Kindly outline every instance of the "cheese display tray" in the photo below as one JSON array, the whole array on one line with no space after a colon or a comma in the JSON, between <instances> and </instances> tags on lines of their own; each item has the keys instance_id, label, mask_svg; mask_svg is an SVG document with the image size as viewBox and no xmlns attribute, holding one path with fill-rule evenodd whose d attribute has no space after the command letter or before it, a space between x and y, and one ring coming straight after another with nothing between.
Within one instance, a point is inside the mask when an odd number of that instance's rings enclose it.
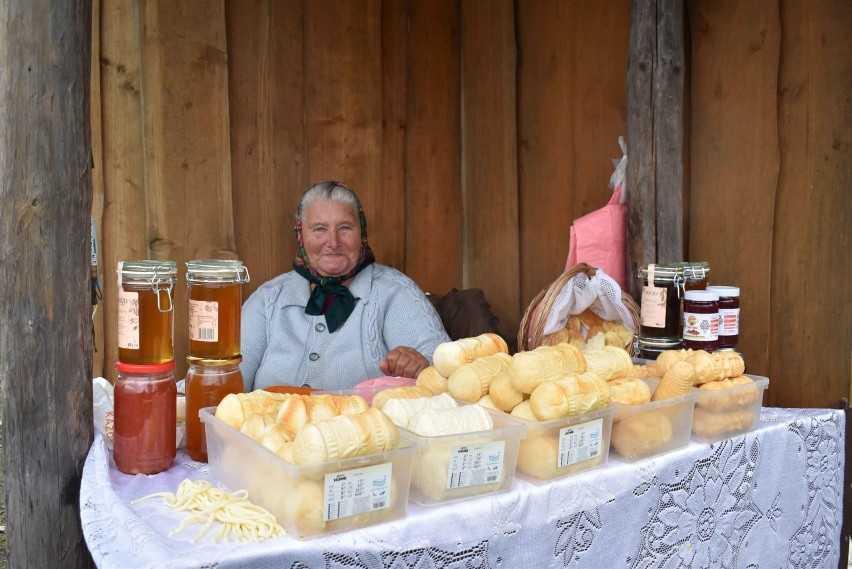
<instances>
[{"instance_id":1,"label":"cheese display tray","mask_svg":"<svg viewBox=\"0 0 852 569\"><path fill-rule=\"evenodd\" d=\"M538 484L605 465L608 460L613 414L615 409L612 405L602 409L581 415L564 417L548 421L534 421L521 418L515 418L523 423L526 433L520 444L517 468L518 476L524 480Z\"/></svg>"},{"instance_id":2,"label":"cheese display tray","mask_svg":"<svg viewBox=\"0 0 852 569\"><path fill-rule=\"evenodd\" d=\"M613 454L623 461L631 462L663 454L687 446L690 440L695 394L694 388L690 393L670 398L638 405L613 404L614 410L610 447ZM653 394L660 382L654 380L646 379Z\"/></svg>"},{"instance_id":3,"label":"cheese display tray","mask_svg":"<svg viewBox=\"0 0 852 569\"><path fill-rule=\"evenodd\" d=\"M510 490L513 484L520 440L526 430L519 420L502 413L486 409L492 418L493 426L491 430L439 436L422 436L404 428L400 428L400 436L418 446L418 453L413 462L410 499L418 504L426 506Z\"/></svg>"},{"instance_id":4,"label":"cheese display tray","mask_svg":"<svg viewBox=\"0 0 852 569\"><path fill-rule=\"evenodd\" d=\"M691 439L700 442L713 442L748 432L757 428L763 403L764 392L768 387L769 379L765 377L743 374L754 382L720 389L695 389L695 398L691 429Z\"/></svg>"},{"instance_id":5,"label":"cheese display tray","mask_svg":"<svg viewBox=\"0 0 852 569\"><path fill-rule=\"evenodd\" d=\"M209 469L212 475L233 490L244 489L248 491L250 501L270 511L290 536L301 539L345 531L403 517L406 513L411 476L411 465L417 451L415 444L401 438L399 448L390 451L332 461L316 465L297 465L289 463L247 436L214 417L215 407L202 408L199 414L206 431Z\"/></svg>"}]
</instances>

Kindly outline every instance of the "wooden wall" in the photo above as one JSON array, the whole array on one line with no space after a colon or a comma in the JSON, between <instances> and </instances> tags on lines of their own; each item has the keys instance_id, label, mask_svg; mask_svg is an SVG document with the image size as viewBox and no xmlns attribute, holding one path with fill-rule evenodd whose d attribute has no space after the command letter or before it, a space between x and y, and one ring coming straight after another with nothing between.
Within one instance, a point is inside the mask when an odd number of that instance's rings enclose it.
<instances>
[{"instance_id":1,"label":"wooden wall","mask_svg":"<svg viewBox=\"0 0 852 569\"><path fill-rule=\"evenodd\" d=\"M427 291L442 295L451 288L482 287L499 317L515 328L530 299L563 272L571 220L605 204L618 136L627 134L626 70L630 1L534 0L116 0L102 3L94 35L101 65L93 77L96 221L101 239L103 302L98 314L96 371L112 378L115 355L115 265L118 260L152 257L179 261L208 256L243 259L253 277L244 294L289 268L295 245L291 222L295 202L308 183L335 177L358 190L368 215L370 241L380 261L405 271ZM769 404L823 406L849 394L852 334L849 291L850 65L848 1L822 0L808 3L689 0L685 9L686 63L684 260L708 260L714 283L743 287L743 348L751 372L770 376ZM179 287L175 331L178 359L186 355L186 313L183 287Z\"/></svg>"}]
</instances>

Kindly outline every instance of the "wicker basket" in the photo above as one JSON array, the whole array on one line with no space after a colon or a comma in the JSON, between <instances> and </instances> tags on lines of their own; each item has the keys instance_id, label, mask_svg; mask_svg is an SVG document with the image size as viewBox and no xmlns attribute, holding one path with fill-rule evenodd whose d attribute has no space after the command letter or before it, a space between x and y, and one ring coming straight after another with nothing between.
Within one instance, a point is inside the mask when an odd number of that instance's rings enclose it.
<instances>
[{"instance_id":1,"label":"wicker basket","mask_svg":"<svg viewBox=\"0 0 852 569\"><path fill-rule=\"evenodd\" d=\"M578 263L567 270L561 275L548 287L539 292L527 308L520 323L518 338L518 351L529 351L543 344L543 330L549 313L558 295L570 280L579 273L585 273L589 278L596 274L595 268L585 263ZM633 318L634 330L639 330L639 308L633 298L622 290L622 301ZM634 350L634 346L632 341L627 351L632 357Z\"/></svg>"}]
</instances>

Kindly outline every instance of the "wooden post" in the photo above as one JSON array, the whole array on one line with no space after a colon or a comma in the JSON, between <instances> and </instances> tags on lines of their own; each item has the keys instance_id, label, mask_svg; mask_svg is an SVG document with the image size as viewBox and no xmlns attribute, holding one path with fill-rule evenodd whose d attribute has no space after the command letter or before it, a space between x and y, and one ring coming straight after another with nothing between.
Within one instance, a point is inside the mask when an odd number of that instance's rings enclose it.
<instances>
[{"instance_id":1,"label":"wooden post","mask_svg":"<svg viewBox=\"0 0 852 569\"><path fill-rule=\"evenodd\" d=\"M79 490L83 465L93 437L92 408L92 319L90 299L89 251L92 192L89 117L92 2L87 0L17 2L0 0L0 169L0 365L3 386L6 531L10 567L91 567L92 563L82 536L79 513Z\"/></svg>"},{"instance_id":2,"label":"wooden post","mask_svg":"<svg viewBox=\"0 0 852 569\"><path fill-rule=\"evenodd\" d=\"M628 107L628 169L627 176L628 208L629 274L635 275L639 267L650 262L670 262L684 260L683 195L683 87L684 81L683 0L632 0L627 79ZM630 278L631 291L636 297L636 279Z\"/></svg>"}]
</instances>

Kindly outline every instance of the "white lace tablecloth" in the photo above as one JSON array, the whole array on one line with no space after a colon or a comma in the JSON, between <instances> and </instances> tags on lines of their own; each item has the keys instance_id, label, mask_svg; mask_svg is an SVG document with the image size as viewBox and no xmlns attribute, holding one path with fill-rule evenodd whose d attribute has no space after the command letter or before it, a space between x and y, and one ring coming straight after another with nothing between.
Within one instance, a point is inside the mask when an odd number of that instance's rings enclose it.
<instances>
[{"instance_id":1,"label":"white lace tablecloth","mask_svg":"<svg viewBox=\"0 0 852 569\"><path fill-rule=\"evenodd\" d=\"M137 567L190 568L208 567L283 568L527 568L563 567L594 568L779 568L833 568L838 566L842 503L845 422L842 411L763 408L759 430L710 445L692 443L685 449L629 465L611 458L606 466L538 486L518 479L510 492L426 508L410 504L405 518L353 531L304 541L283 537L257 544L212 542L213 529L197 545L191 542L198 525L169 538L184 516L156 498L131 505L132 500L157 491L174 491L183 479L213 479L205 464L194 462L181 450L171 470L155 476L125 475L118 471L98 434L85 464L80 495L81 517L85 538L97 567L129 569Z\"/></svg>"}]
</instances>

